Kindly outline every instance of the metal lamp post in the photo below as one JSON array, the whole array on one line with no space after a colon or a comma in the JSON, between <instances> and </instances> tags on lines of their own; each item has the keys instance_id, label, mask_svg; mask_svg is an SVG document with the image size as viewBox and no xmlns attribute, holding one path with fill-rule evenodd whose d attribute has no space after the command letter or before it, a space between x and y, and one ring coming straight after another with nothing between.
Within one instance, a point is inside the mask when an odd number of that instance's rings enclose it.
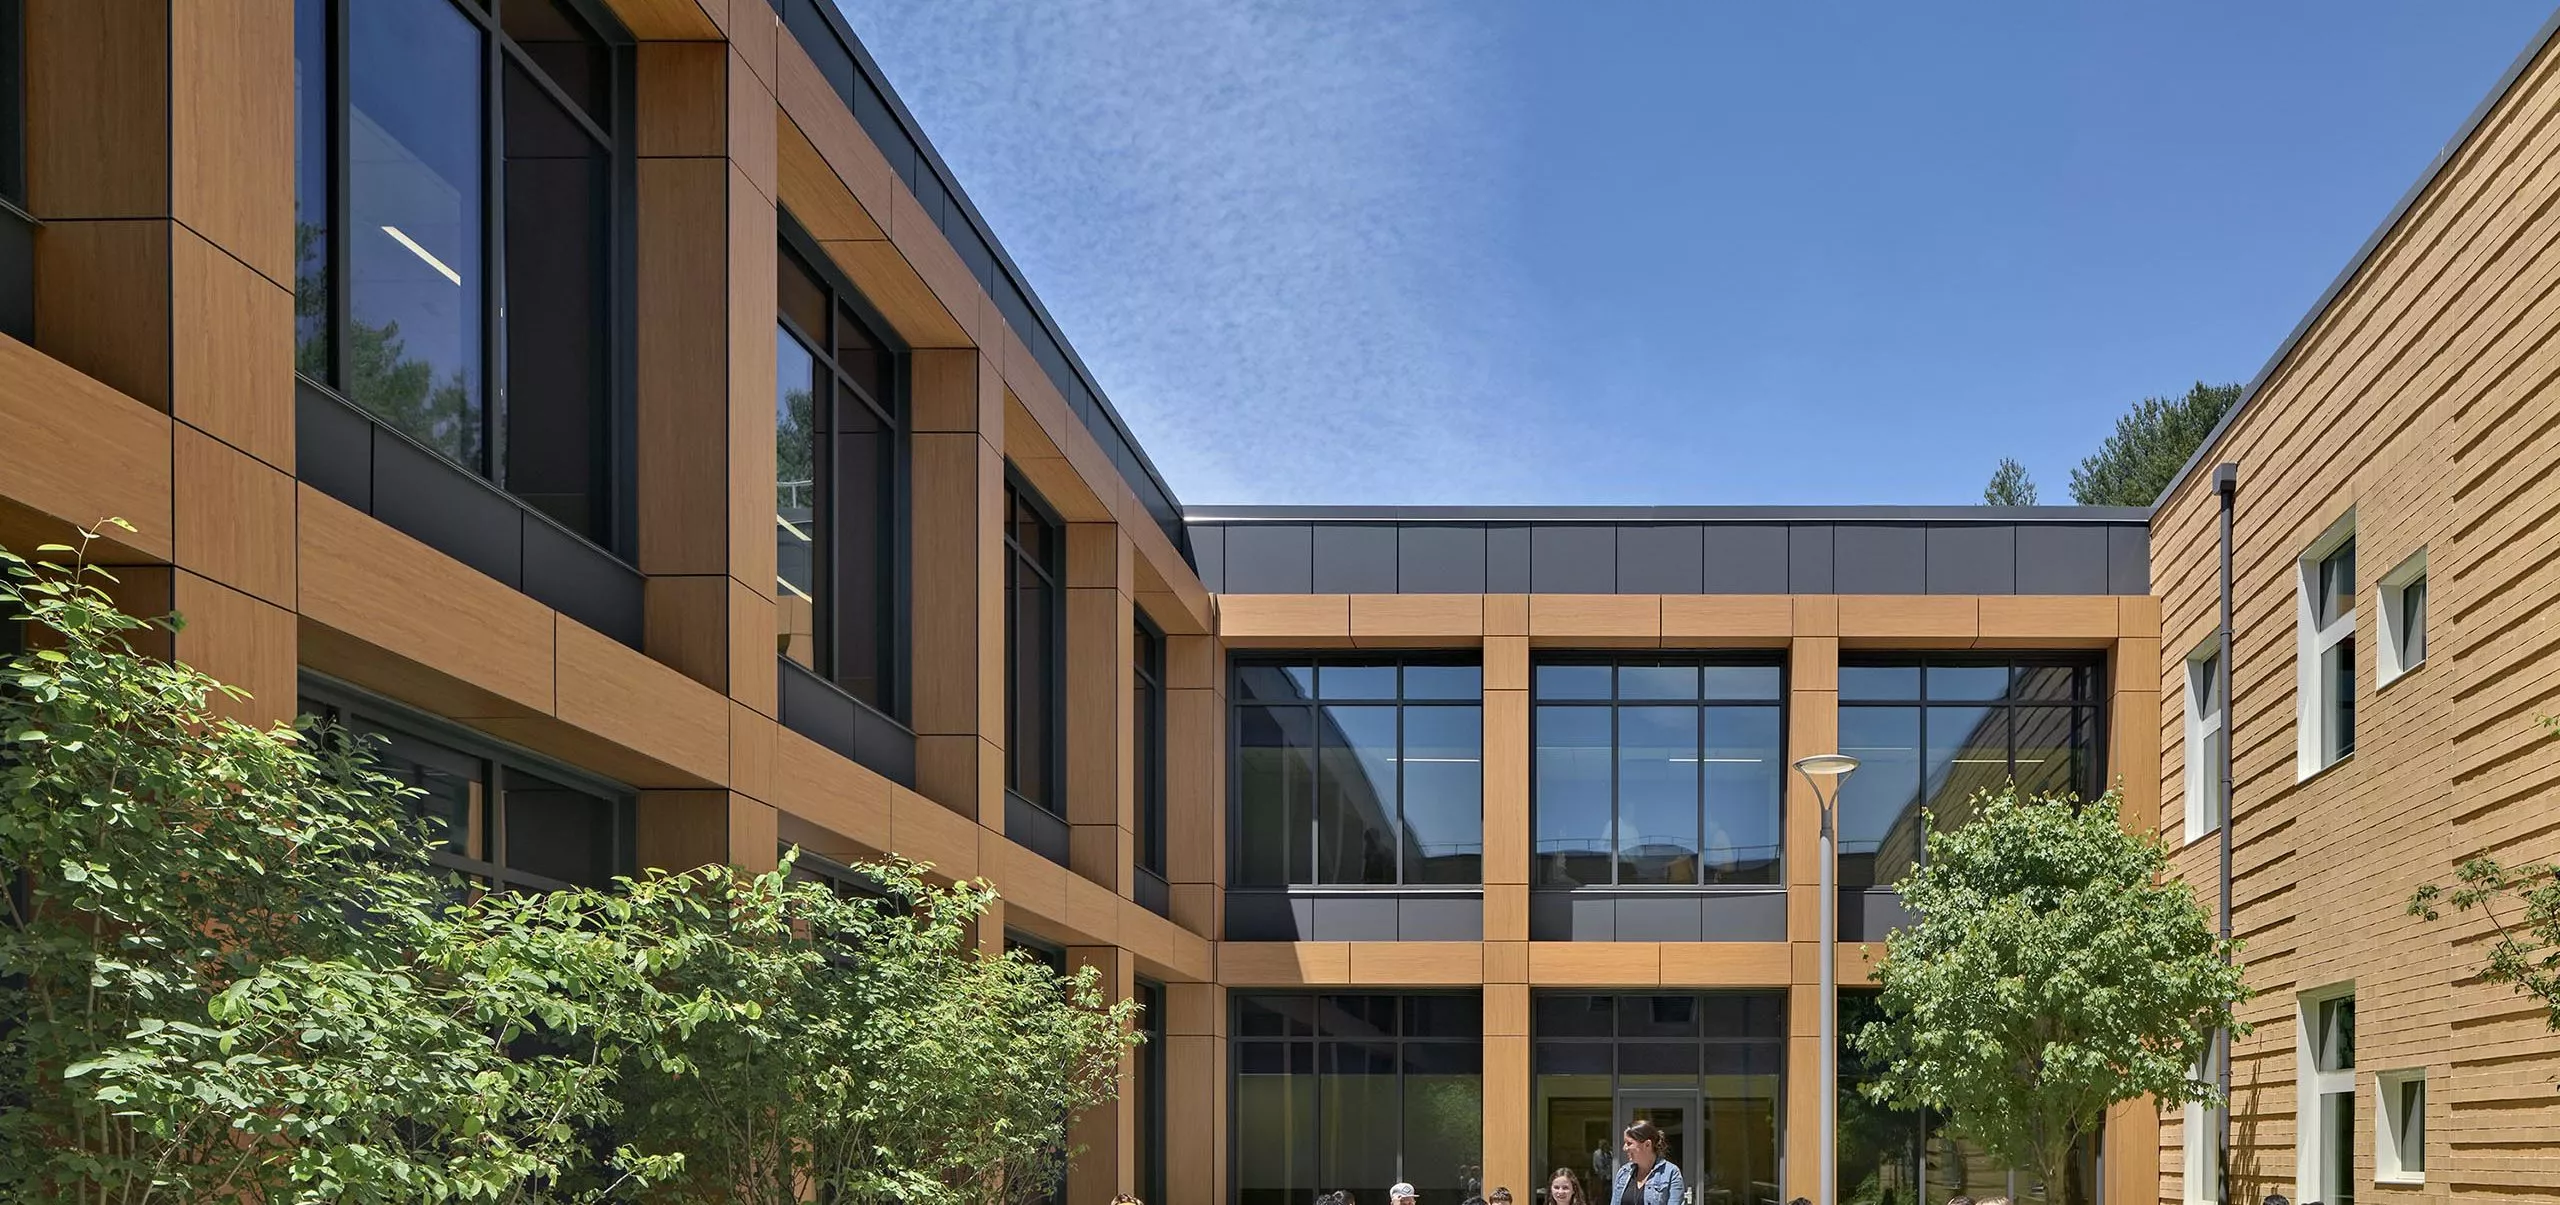
<instances>
[{"instance_id":1,"label":"metal lamp post","mask_svg":"<svg viewBox=\"0 0 2560 1205\"><path fill-rule=\"evenodd\" d=\"M1858 767L1858 759L1837 752L1805 756L1792 764L1813 789L1819 808L1818 898L1819 918L1819 1037L1817 1090L1819 1107L1819 1156L1815 1205L1836 1205L1836 1128L1837 1088L1836 981L1837 903L1835 886L1837 781ZM1834 780L1832 792L1822 790L1826 779Z\"/></svg>"}]
</instances>

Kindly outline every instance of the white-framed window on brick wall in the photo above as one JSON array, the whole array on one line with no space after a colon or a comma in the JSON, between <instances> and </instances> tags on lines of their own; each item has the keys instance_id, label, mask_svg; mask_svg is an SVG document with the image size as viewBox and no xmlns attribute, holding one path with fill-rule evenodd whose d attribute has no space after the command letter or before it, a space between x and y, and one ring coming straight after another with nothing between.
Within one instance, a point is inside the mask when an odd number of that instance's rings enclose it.
<instances>
[{"instance_id":1,"label":"white-framed window on brick wall","mask_svg":"<svg viewBox=\"0 0 2560 1205\"><path fill-rule=\"evenodd\" d=\"M2297 588L2298 641L2297 694L2298 778L2306 778L2351 755L2355 747L2356 551L2354 514L2351 510L2307 549L2298 561Z\"/></svg>"},{"instance_id":2,"label":"white-framed window on brick wall","mask_svg":"<svg viewBox=\"0 0 2560 1205\"><path fill-rule=\"evenodd\" d=\"M2191 842L2219 831L2224 813L2220 767L2221 753L2228 739L2228 706L2223 697L2220 667L2220 641L2218 635L2192 651L2185 663L2185 802L2183 840Z\"/></svg>"},{"instance_id":3,"label":"white-framed window on brick wall","mask_svg":"<svg viewBox=\"0 0 2560 1205\"><path fill-rule=\"evenodd\" d=\"M2355 1147L2358 1130L2355 1043L2356 1001L2352 982L2301 993L2298 997L2297 1052L2297 1200L2333 1205L2352 1205L2356 1188Z\"/></svg>"},{"instance_id":4,"label":"white-framed window on brick wall","mask_svg":"<svg viewBox=\"0 0 2560 1205\"><path fill-rule=\"evenodd\" d=\"M2188 1103L2183 1112L2183 1163L2184 1201L2191 1205L2218 1205L2222 1201L2221 1134L2223 1111L2200 1103ZM2201 1082L2218 1083L2220 1072L2219 1051L2214 1050L2201 1057L2191 1073Z\"/></svg>"},{"instance_id":5,"label":"white-framed window on brick wall","mask_svg":"<svg viewBox=\"0 0 2560 1205\"><path fill-rule=\"evenodd\" d=\"M2376 1141L2376 1181L2404 1185L2422 1184L2425 1180L2425 1142L2426 1074L2423 1068L2380 1072L2377 1076Z\"/></svg>"},{"instance_id":6,"label":"white-framed window on brick wall","mask_svg":"<svg viewBox=\"0 0 2560 1205\"><path fill-rule=\"evenodd\" d=\"M2377 652L2376 686L2387 685L2423 664L2427 654L2429 586L2426 551L2423 547L2380 580L2377 592L2377 610L2381 635Z\"/></svg>"}]
</instances>

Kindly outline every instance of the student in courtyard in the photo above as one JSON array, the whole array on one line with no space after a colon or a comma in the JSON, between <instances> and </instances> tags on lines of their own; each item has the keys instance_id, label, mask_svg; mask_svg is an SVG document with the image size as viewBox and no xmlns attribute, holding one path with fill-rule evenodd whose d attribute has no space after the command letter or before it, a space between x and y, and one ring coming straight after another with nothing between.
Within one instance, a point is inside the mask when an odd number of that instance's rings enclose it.
<instances>
[{"instance_id":1,"label":"student in courtyard","mask_svg":"<svg viewBox=\"0 0 2560 1205\"><path fill-rule=\"evenodd\" d=\"M1680 1169L1663 1156L1664 1136L1661 1130L1649 1120L1640 1120L1623 1130L1622 1149L1627 1161L1617 1169L1606 1205L1685 1205L1685 1183Z\"/></svg>"}]
</instances>

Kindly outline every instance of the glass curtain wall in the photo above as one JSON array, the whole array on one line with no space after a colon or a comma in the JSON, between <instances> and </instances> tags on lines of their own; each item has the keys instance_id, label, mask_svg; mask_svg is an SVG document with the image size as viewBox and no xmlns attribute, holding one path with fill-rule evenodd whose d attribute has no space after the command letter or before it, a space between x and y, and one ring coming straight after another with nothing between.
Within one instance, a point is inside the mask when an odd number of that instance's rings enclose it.
<instances>
[{"instance_id":1,"label":"glass curtain wall","mask_svg":"<svg viewBox=\"0 0 2560 1205\"><path fill-rule=\"evenodd\" d=\"M898 350L859 315L851 291L785 239L779 254L775 447L778 651L885 715L901 715L899 656L903 462Z\"/></svg>"},{"instance_id":2,"label":"glass curtain wall","mask_svg":"<svg viewBox=\"0 0 2560 1205\"><path fill-rule=\"evenodd\" d=\"M2093 799L2103 792L2103 674L2094 658L1992 658L1976 657L1845 659L1840 669L1839 723L1841 751L1861 760L1859 770L1842 780L1839 802L1839 882L1844 886L1884 886L1896 882L1923 857L1923 809L1941 830L1961 825L1972 813L1976 794L2015 779L2023 793Z\"/></svg>"},{"instance_id":3,"label":"glass curtain wall","mask_svg":"<svg viewBox=\"0 0 2560 1205\"><path fill-rule=\"evenodd\" d=\"M1836 1181L1842 1205L1924 1205L1962 1195L1976 1200L2003 1195L2023 1205L2091 1205L2098 1201L2100 1135L2087 1140L2075 1157L2070 1179L2062 1196L2050 1194L2032 1172L2015 1172L1984 1149L1954 1131L1942 1115L1875 1105L1860 1089L1877 1077L1877 1069L1853 1048L1850 1039L1860 1028L1881 1016L1879 992L1843 990L1838 997L1838 1081L1836 1087Z\"/></svg>"},{"instance_id":4,"label":"glass curtain wall","mask_svg":"<svg viewBox=\"0 0 2560 1205\"><path fill-rule=\"evenodd\" d=\"M618 39L567 0L295 0L296 366L303 377L332 389L374 417L600 546L630 553L617 387L616 261L629 236L615 200L629 156L620 115L625 74Z\"/></svg>"},{"instance_id":5,"label":"glass curtain wall","mask_svg":"<svg viewBox=\"0 0 2560 1205\"><path fill-rule=\"evenodd\" d=\"M1056 815L1064 813L1060 669L1064 654L1063 606L1060 593L1064 551L1063 529L1051 510L1027 485L1009 475L1006 484L1005 628L1007 691L1006 730L1006 786L1014 795Z\"/></svg>"},{"instance_id":6,"label":"glass curtain wall","mask_svg":"<svg viewBox=\"0 0 2560 1205\"><path fill-rule=\"evenodd\" d=\"M1476 995L1238 995L1234 997L1232 1162L1239 1205L1303 1205L1319 1192L1347 1188L1361 1201L1384 1202L1388 1186L1401 1180L1415 1185L1424 1205L1456 1205L1482 1190L1479 1156L1483 1133L1481 1001Z\"/></svg>"},{"instance_id":7,"label":"glass curtain wall","mask_svg":"<svg viewBox=\"0 0 2560 1205\"><path fill-rule=\"evenodd\" d=\"M1546 887L1626 885L1677 886L1780 883L1784 777L1783 672L1775 662L1646 657L1544 659L1534 667L1533 884Z\"/></svg>"},{"instance_id":8,"label":"glass curtain wall","mask_svg":"<svg viewBox=\"0 0 2560 1205\"><path fill-rule=\"evenodd\" d=\"M1594 1199L1604 1196L1620 1157L1619 1135L1634 1104L1629 1097L1686 1105L1691 1133L1676 1135L1677 1162L1700 1205L1775 1205L1779 1202L1778 1145L1787 1031L1786 992L1778 991L1630 994L1539 993L1532 1001L1533 1118L1540 1176L1557 1167L1575 1170Z\"/></svg>"},{"instance_id":9,"label":"glass curtain wall","mask_svg":"<svg viewBox=\"0 0 2560 1205\"><path fill-rule=\"evenodd\" d=\"M1437 657L1298 658L1240 661L1234 671L1237 832L1234 885L1252 887L1299 885L1474 885L1482 882L1482 690L1480 666Z\"/></svg>"}]
</instances>

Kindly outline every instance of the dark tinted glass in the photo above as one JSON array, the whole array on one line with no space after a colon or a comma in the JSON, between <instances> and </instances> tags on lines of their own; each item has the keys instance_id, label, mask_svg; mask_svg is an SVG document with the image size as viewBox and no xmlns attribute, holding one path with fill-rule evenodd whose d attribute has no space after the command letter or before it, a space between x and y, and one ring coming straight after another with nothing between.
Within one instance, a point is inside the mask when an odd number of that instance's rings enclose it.
<instances>
[{"instance_id":1,"label":"dark tinted glass","mask_svg":"<svg viewBox=\"0 0 2560 1205\"><path fill-rule=\"evenodd\" d=\"M1553 995L1541 994L1534 997L1533 1016L1533 1033L1542 1038L1567 1037L1610 1037L1613 1033L1613 1002L1611 997L1587 995Z\"/></svg>"},{"instance_id":2,"label":"dark tinted glass","mask_svg":"<svg viewBox=\"0 0 2560 1205\"><path fill-rule=\"evenodd\" d=\"M1136 783L1136 856L1139 865L1160 875L1165 871L1165 784L1164 703L1161 684L1162 641L1142 620L1132 632L1133 753Z\"/></svg>"},{"instance_id":3,"label":"dark tinted glass","mask_svg":"<svg viewBox=\"0 0 2560 1205\"><path fill-rule=\"evenodd\" d=\"M322 381L333 381L330 360L330 310L328 266L330 227L330 148L333 137L327 83L327 65L331 41L328 25L329 0L295 0L295 266L296 370Z\"/></svg>"},{"instance_id":4,"label":"dark tinted glass","mask_svg":"<svg viewBox=\"0 0 2560 1205\"><path fill-rule=\"evenodd\" d=\"M1697 997L1688 995L1664 996L1629 995L1618 998L1618 1035L1623 1038L1652 1037L1696 1037L1701 1033Z\"/></svg>"},{"instance_id":5,"label":"dark tinted glass","mask_svg":"<svg viewBox=\"0 0 2560 1205\"><path fill-rule=\"evenodd\" d=\"M485 472L483 145L482 33L446 0L376 0L348 6L350 61L346 74L353 114L348 133L351 319L344 386L353 400L393 427L472 470Z\"/></svg>"},{"instance_id":6,"label":"dark tinted glass","mask_svg":"<svg viewBox=\"0 0 2560 1205\"><path fill-rule=\"evenodd\" d=\"M1482 882L1482 724L1480 708L1473 706L1409 706L1404 709L1402 797L1408 882L1462 884Z\"/></svg>"},{"instance_id":7,"label":"dark tinted glass","mask_svg":"<svg viewBox=\"0 0 2560 1205\"><path fill-rule=\"evenodd\" d=\"M2014 695L2020 701L2053 702L2084 702L2093 700L2096 692L2094 682L2095 672L2092 667L2080 665L2062 666L2024 665L2018 667Z\"/></svg>"},{"instance_id":8,"label":"dark tinted glass","mask_svg":"<svg viewBox=\"0 0 2560 1205\"><path fill-rule=\"evenodd\" d=\"M2323 627L2335 621L2353 608L2356 590L2356 545L2352 538L2321 560L2318 568L2319 618Z\"/></svg>"},{"instance_id":9,"label":"dark tinted glass","mask_svg":"<svg viewBox=\"0 0 2560 1205\"><path fill-rule=\"evenodd\" d=\"M1441 1038L1473 1040L1482 1036L1482 1011L1480 998L1475 996L1413 996L1405 998L1404 1036L1411 1038Z\"/></svg>"},{"instance_id":10,"label":"dark tinted glass","mask_svg":"<svg viewBox=\"0 0 2560 1205\"><path fill-rule=\"evenodd\" d=\"M609 887L615 868L615 805L609 801L520 772L508 775L505 824L506 866L576 886Z\"/></svg>"},{"instance_id":11,"label":"dark tinted glass","mask_svg":"<svg viewBox=\"0 0 2560 1205\"><path fill-rule=\"evenodd\" d=\"M1541 664L1535 667L1535 686L1539 699L1567 700L1572 699L1595 700L1611 698L1612 668L1606 665Z\"/></svg>"},{"instance_id":12,"label":"dark tinted glass","mask_svg":"<svg viewBox=\"0 0 2560 1205\"><path fill-rule=\"evenodd\" d=\"M1918 861L1918 812L1921 798L1920 709L1913 707L1844 707L1839 712L1840 750L1861 760L1858 770L1839 780L1837 807L1839 840L1838 874L1845 886L1883 885L1896 880Z\"/></svg>"},{"instance_id":13,"label":"dark tinted glass","mask_svg":"<svg viewBox=\"0 0 2560 1205\"><path fill-rule=\"evenodd\" d=\"M1326 705L1319 715L1318 882L1389 885L1396 881L1399 802L1396 771L1397 715L1396 707Z\"/></svg>"},{"instance_id":14,"label":"dark tinted glass","mask_svg":"<svg viewBox=\"0 0 2560 1205\"><path fill-rule=\"evenodd\" d=\"M607 153L511 60L505 65L507 363L505 483L509 491L573 531L601 544L610 542L606 471L609 438L606 352L610 162Z\"/></svg>"},{"instance_id":15,"label":"dark tinted glass","mask_svg":"<svg viewBox=\"0 0 2560 1205\"><path fill-rule=\"evenodd\" d=\"M1311 666L1242 665L1235 671L1240 700L1260 702L1288 702L1314 699L1315 669Z\"/></svg>"},{"instance_id":16,"label":"dark tinted glass","mask_svg":"<svg viewBox=\"0 0 2560 1205\"><path fill-rule=\"evenodd\" d=\"M777 324L776 445L777 638L781 654L806 668L818 669L814 610L818 593L817 560L826 535L817 510L818 441L815 396L823 387L817 375L817 361L789 328Z\"/></svg>"},{"instance_id":17,"label":"dark tinted glass","mask_svg":"<svg viewBox=\"0 0 2560 1205\"><path fill-rule=\"evenodd\" d=\"M1917 701L1920 696L1920 669L1915 666L1866 666L1844 665L1840 667L1840 693L1843 700Z\"/></svg>"},{"instance_id":18,"label":"dark tinted glass","mask_svg":"<svg viewBox=\"0 0 2560 1205\"><path fill-rule=\"evenodd\" d=\"M1318 667L1317 685L1320 696L1328 700L1394 699L1398 694L1397 667L1390 663L1382 665L1341 665L1329 664Z\"/></svg>"},{"instance_id":19,"label":"dark tinted glass","mask_svg":"<svg viewBox=\"0 0 2560 1205\"><path fill-rule=\"evenodd\" d=\"M1240 886L1275 886L1311 881L1315 768L1315 741L1312 713L1304 707L1244 707L1237 710L1238 859L1236 880Z\"/></svg>"},{"instance_id":20,"label":"dark tinted glass","mask_svg":"<svg viewBox=\"0 0 2560 1205\"><path fill-rule=\"evenodd\" d=\"M885 712L890 711L896 635L894 621L894 534L898 521L895 500L896 432L869 407L840 401L828 411L833 428L831 474L836 567L833 577L834 681L847 692ZM1054 589L1040 592L1054 606ZM1047 628L1034 635L1045 642Z\"/></svg>"},{"instance_id":21,"label":"dark tinted glass","mask_svg":"<svg viewBox=\"0 0 2560 1205\"><path fill-rule=\"evenodd\" d=\"M2427 578L2420 577L2406 584L2401 593L2403 643L2400 661L2404 669L2419 664L2426 656Z\"/></svg>"},{"instance_id":22,"label":"dark tinted glass","mask_svg":"<svg viewBox=\"0 0 2560 1205\"><path fill-rule=\"evenodd\" d=\"M479 758L418 738L372 730L367 734L374 743L383 769L421 792L412 803L439 843L440 851L479 863L489 861L493 837L487 803L487 765Z\"/></svg>"},{"instance_id":23,"label":"dark tinted glass","mask_svg":"<svg viewBox=\"0 0 2560 1205\"><path fill-rule=\"evenodd\" d=\"M1613 1045L1602 1042L1556 1042L1540 1041L1533 1045L1533 1069L1537 1074L1610 1075L1615 1063Z\"/></svg>"},{"instance_id":24,"label":"dark tinted glass","mask_svg":"<svg viewBox=\"0 0 2560 1205\"><path fill-rule=\"evenodd\" d=\"M502 30L585 115L601 128L612 130L610 58L607 46L561 0L502 0L499 11Z\"/></svg>"},{"instance_id":25,"label":"dark tinted glass","mask_svg":"<svg viewBox=\"0 0 2560 1205\"><path fill-rule=\"evenodd\" d=\"M1397 1031L1397 997L1384 995L1341 995L1320 997L1316 1015L1318 1034L1322 1036L1353 1037L1394 1036Z\"/></svg>"},{"instance_id":26,"label":"dark tinted glass","mask_svg":"<svg viewBox=\"0 0 2560 1205\"><path fill-rule=\"evenodd\" d=\"M1990 707L1932 707L1926 713L1926 795L1934 826L1942 830L1959 827L1976 812L1978 794L1996 790L2011 777L2007 711Z\"/></svg>"},{"instance_id":27,"label":"dark tinted glass","mask_svg":"<svg viewBox=\"0 0 2560 1205\"><path fill-rule=\"evenodd\" d=\"M835 327L835 358L839 367L873 404L885 409L893 395L894 361L889 352L849 308L838 305Z\"/></svg>"},{"instance_id":28,"label":"dark tinted glass","mask_svg":"<svg viewBox=\"0 0 2560 1205\"><path fill-rule=\"evenodd\" d=\"M1611 882L1611 863L1617 846L1612 816L1612 718L1609 708L1542 706L1536 710L1533 761L1534 820L1533 859L1540 885L1563 886Z\"/></svg>"},{"instance_id":29,"label":"dark tinted glass","mask_svg":"<svg viewBox=\"0 0 2560 1205\"><path fill-rule=\"evenodd\" d=\"M2084 800L2095 796L2091 759L2096 743L2092 730L2097 714L2093 708L2034 706L2014 709L2015 777L2021 792L2039 798L2067 796Z\"/></svg>"},{"instance_id":30,"label":"dark tinted glass","mask_svg":"<svg viewBox=\"0 0 2560 1205\"><path fill-rule=\"evenodd\" d=\"M829 337L827 324L829 311L828 290L806 263L787 249L782 254L778 278L778 308L782 316L798 326L803 335L814 341L822 348Z\"/></svg>"}]
</instances>

